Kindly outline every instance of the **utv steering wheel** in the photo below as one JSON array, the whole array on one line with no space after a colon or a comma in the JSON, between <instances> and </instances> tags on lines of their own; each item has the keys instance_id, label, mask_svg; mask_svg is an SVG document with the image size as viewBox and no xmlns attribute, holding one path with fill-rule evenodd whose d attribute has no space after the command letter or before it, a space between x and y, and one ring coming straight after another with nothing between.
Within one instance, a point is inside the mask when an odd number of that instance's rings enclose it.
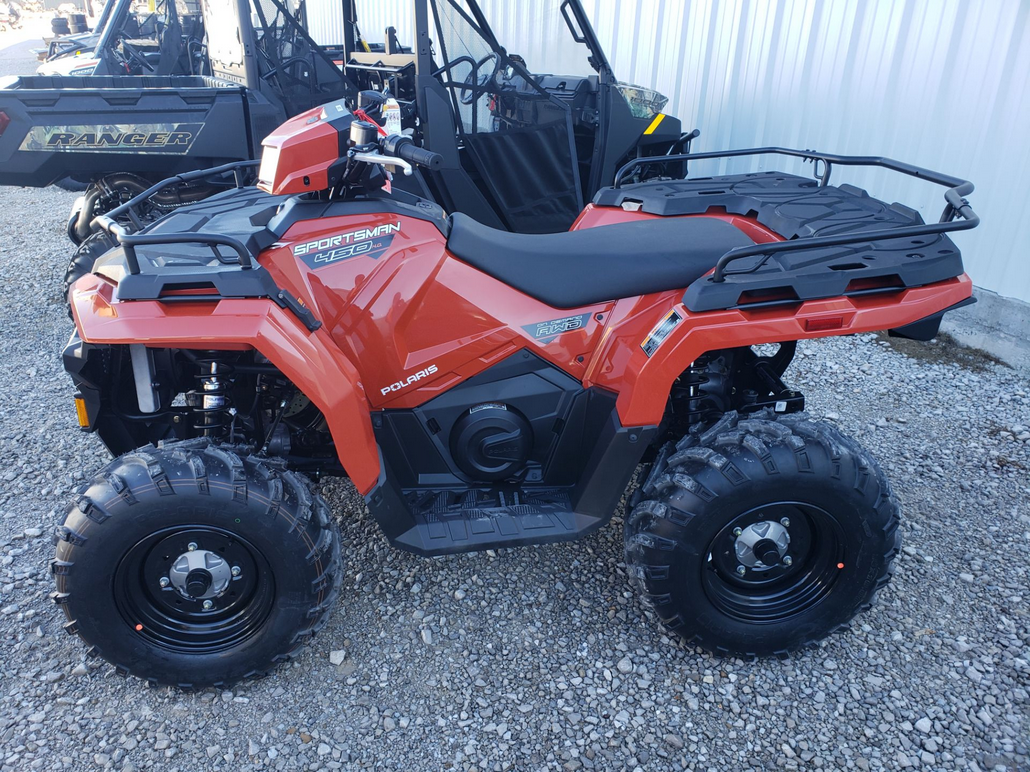
<instances>
[{"instance_id":1,"label":"utv steering wheel","mask_svg":"<svg viewBox=\"0 0 1030 772\"><path fill-rule=\"evenodd\" d=\"M500 55L495 51L491 51L475 64L459 90L459 101L465 105L472 105L479 96L479 92L495 77L501 65ZM493 63L489 74L480 73L481 68L489 62Z\"/></svg>"},{"instance_id":2,"label":"utv steering wheel","mask_svg":"<svg viewBox=\"0 0 1030 772\"><path fill-rule=\"evenodd\" d=\"M152 73L156 72L155 67L148 62L143 54L123 37L121 41L121 45L125 55L125 61L126 65L133 62L139 65L144 71L148 71Z\"/></svg>"}]
</instances>

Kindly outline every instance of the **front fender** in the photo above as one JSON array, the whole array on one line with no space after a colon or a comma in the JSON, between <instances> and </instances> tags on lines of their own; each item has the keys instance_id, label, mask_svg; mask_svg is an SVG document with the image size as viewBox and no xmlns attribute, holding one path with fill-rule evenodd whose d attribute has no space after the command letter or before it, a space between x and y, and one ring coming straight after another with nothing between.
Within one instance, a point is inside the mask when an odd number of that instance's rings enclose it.
<instances>
[{"instance_id":1,"label":"front fender","mask_svg":"<svg viewBox=\"0 0 1030 772\"><path fill-rule=\"evenodd\" d=\"M380 468L377 446L372 429L368 404L356 369L323 328L311 334L295 316L267 299L228 299L217 302L182 302L136 301L118 302L113 299L115 285L98 275L87 275L72 287L69 299L80 338L86 343L116 345L143 343L149 347L200 350L257 350L281 371L323 412L333 438L339 460L360 493L365 494L377 484Z\"/></svg>"}]
</instances>

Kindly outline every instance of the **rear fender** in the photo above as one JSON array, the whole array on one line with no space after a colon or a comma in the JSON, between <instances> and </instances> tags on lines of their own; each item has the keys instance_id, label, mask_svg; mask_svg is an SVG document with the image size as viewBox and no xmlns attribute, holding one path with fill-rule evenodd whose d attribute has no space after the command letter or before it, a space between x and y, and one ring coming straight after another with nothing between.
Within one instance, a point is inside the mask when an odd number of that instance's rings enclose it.
<instances>
[{"instance_id":1,"label":"rear fender","mask_svg":"<svg viewBox=\"0 0 1030 772\"><path fill-rule=\"evenodd\" d=\"M965 301L972 293L972 284L967 275L930 285L902 290L895 293L821 299L793 305L691 313L682 303L682 290L618 301L610 316L606 338L583 378L585 386L597 386L618 392L617 411L623 426L657 425L662 419L673 383L698 357L709 351L771 343L895 329L910 325ZM669 314L675 315L666 322L667 331L656 332Z\"/></svg>"},{"instance_id":2,"label":"rear fender","mask_svg":"<svg viewBox=\"0 0 1030 772\"><path fill-rule=\"evenodd\" d=\"M87 275L74 284L69 297L80 338L86 343L114 345L142 343L152 348L173 348L199 350L258 350L323 412L334 440L340 462L362 495L376 486L380 471L378 451L371 425L369 408L357 370L323 328L311 334L297 318L267 299L234 299L211 303L166 303L155 301L114 302L114 285L97 275Z\"/></svg>"}]
</instances>

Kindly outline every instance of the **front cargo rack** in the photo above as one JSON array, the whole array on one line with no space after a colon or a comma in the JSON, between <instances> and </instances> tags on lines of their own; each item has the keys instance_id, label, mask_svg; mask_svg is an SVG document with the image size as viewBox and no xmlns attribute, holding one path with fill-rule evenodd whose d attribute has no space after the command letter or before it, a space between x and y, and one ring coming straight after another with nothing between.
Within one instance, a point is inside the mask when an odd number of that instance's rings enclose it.
<instances>
[{"instance_id":1,"label":"front cargo rack","mask_svg":"<svg viewBox=\"0 0 1030 772\"><path fill-rule=\"evenodd\" d=\"M249 170L259 165L258 160L247 160L182 174L162 180L106 214L95 218L91 225L112 235L122 248L126 274L119 283L119 298L127 300L158 300L162 302L191 302L214 301L230 298L269 298L282 308L289 310L313 333L322 323L288 291L279 287L269 272L258 263L254 253L267 245L252 237L245 243L241 239L219 233L198 232L158 233L148 231L163 222L145 223L137 210L156 193L169 186L232 173L237 191L245 188ZM154 273L142 271L136 248L141 246L180 245L186 244L208 246L218 262L223 264L224 258L218 247L226 247L234 253L238 269L230 273L223 270L203 270L199 267L190 266L194 270L174 272L167 268ZM165 293L178 287L194 288L198 286L210 286L213 292L206 294L169 295ZM224 193L190 207L191 211L217 201ZM128 219L128 226L117 220Z\"/></svg>"},{"instance_id":2,"label":"front cargo rack","mask_svg":"<svg viewBox=\"0 0 1030 772\"><path fill-rule=\"evenodd\" d=\"M975 228L981 221L964 197L974 190L972 182L884 157L841 155L776 146L634 159L618 170L612 187L600 190L593 203L600 205L633 207L657 215L703 214L712 210L754 217L786 239L730 249L719 258L713 271L689 287L685 300L689 309L701 311L745 305L773 304L838 295L897 290L897 285L853 290L849 276L886 278L887 273L899 279L902 287L935 282L961 274L961 256L944 234ZM899 204L889 205L872 198L862 190L848 185L829 186L831 173L835 165L885 168L945 187L945 206L938 222L925 224L916 211ZM777 172L682 179L657 179L626 186L626 179L646 165L770 154L796 157L815 164L815 180ZM852 266L839 260L846 254L833 248L861 246L869 256L858 271L844 275ZM783 264L778 272L766 266L776 256ZM926 248L932 255L911 253ZM938 243L932 249L926 247L934 238ZM811 250L825 250L821 255L812 255ZM752 257L744 268L738 263Z\"/></svg>"}]
</instances>

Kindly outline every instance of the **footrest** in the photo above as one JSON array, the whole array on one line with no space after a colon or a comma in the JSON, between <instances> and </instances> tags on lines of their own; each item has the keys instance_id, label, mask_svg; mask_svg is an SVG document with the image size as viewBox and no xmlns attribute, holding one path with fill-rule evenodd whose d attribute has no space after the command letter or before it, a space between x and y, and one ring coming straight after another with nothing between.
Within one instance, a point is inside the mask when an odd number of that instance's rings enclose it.
<instances>
[{"instance_id":1,"label":"footrest","mask_svg":"<svg viewBox=\"0 0 1030 772\"><path fill-rule=\"evenodd\" d=\"M561 489L525 491L515 489L510 491L418 491L405 493L405 502L416 524L396 539L396 546L424 554L433 555L553 542L574 539L600 526L604 519L574 513L568 491Z\"/></svg>"}]
</instances>

